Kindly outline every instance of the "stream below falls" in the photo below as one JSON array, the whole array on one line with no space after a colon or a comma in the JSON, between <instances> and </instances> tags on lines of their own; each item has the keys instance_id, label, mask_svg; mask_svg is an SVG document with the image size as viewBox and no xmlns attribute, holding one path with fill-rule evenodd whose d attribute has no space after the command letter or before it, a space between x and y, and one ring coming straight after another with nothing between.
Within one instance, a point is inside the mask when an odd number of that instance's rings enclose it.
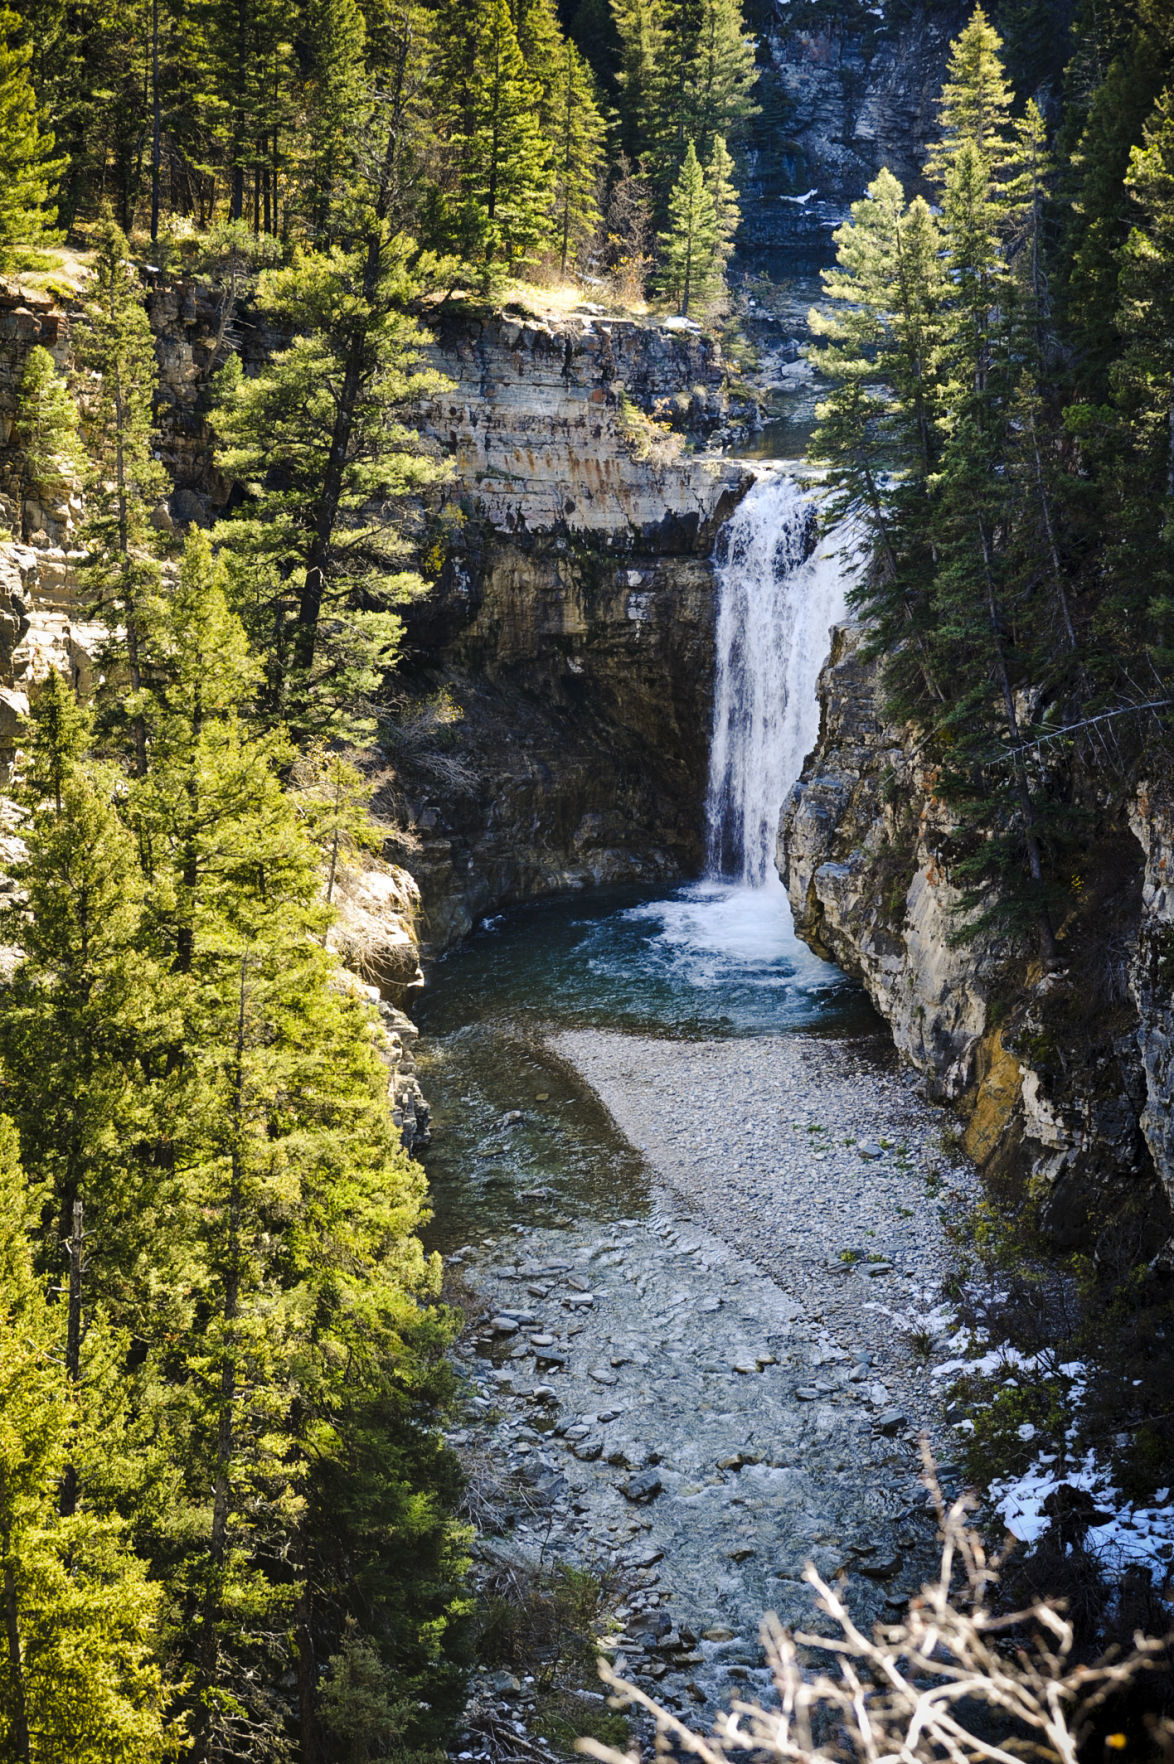
<instances>
[{"instance_id":1,"label":"stream below falls","mask_svg":"<svg viewBox=\"0 0 1174 1764\"><path fill-rule=\"evenodd\" d=\"M816 732L815 684L833 622L843 616L844 572L830 544L810 552L811 494L780 474L766 474L731 520L719 545L716 703L708 810L711 877L667 891L610 891L528 905L499 915L434 967L420 1009L420 1073L437 1129L426 1158L435 1211L427 1242L442 1252L473 1321L460 1349L470 1388L469 1421L454 1438L470 1466L475 1504L498 1517L479 1549L502 1561L575 1563L598 1571L615 1595L620 1665L672 1706L711 1714L732 1692L768 1688L757 1632L764 1611L819 1628L805 1564L829 1577L848 1570L857 1618L872 1622L920 1584L936 1555L917 1454L919 1429L941 1424L933 1384L908 1347L914 1332L942 1333L943 1197L966 1178L943 1153L938 1115L917 1099L861 989L797 942L773 858L779 810Z\"/></svg>"}]
</instances>

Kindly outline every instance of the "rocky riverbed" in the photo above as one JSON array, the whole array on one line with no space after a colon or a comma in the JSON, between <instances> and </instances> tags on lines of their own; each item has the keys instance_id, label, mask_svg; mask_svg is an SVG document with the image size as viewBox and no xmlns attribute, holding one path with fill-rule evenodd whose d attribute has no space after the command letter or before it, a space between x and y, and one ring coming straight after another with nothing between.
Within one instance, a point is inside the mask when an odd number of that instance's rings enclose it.
<instances>
[{"instance_id":1,"label":"rocky riverbed","mask_svg":"<svg viewBox=\"0 0 1174 1764\"><path fill-rule=\"evenodd\" d=\"M450 1255L478 1318L465 1343L474 1418L457 1439L474 1460L511 1472L530 1494L491 1551L520 1561L565 1560L605 1571L617 1588L615 1651L624 1666L678 1706L710 1708L765 1676L755 1635L764 1610L790 1623L811 1623L814 1599L800 1575L809 1560L825 1575L849 1574L855 1609L866 1623L905 1600L934 1561L934 1537L918 1475L918 1433L925 1428L940 1455L948 1448L926 1370L934 1339L946 1330L940 1283L949 1263L941 1210L969 1177L943 1148L943 1117L920 1100L876 1038L847 1041L800 1035L682 1041L586 1029L551 1035L534 1069L560 1073L564 1095L585 1080L645 1167L611 1217L566 1214L574 1195L520 1187L514 1222ZM540 1091L532 1108L509 1111L492 1124L495 1147L523 1146L550 1094Z\"/></svg>"}]
</instances>

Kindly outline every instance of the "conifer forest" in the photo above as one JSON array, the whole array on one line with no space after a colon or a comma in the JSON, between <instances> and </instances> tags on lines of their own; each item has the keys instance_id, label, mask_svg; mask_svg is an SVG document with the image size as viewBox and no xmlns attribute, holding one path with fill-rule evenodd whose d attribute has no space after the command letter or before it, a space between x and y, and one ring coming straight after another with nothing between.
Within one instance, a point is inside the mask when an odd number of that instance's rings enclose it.
<instances>
[{"instance_id":1,"label":"conifer forest","mask_svg":"<svg viewBox=\"0 0 1174 1764\"><path fill-rule=\"evenodd\" d=\"M1096 1764L1174 1756L1174 18L1172 0L109 0L0 1L0 1764L545 1764L755 1756L776 1764Z\"/></svg>"}]
</instances>

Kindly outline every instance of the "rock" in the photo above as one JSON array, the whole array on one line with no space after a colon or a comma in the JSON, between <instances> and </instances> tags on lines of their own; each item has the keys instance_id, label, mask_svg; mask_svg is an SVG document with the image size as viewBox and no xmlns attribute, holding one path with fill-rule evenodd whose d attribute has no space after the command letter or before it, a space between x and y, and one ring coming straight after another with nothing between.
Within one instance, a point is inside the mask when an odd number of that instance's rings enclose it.
<instances>
[{"instance_id":1,"label":"rock","mask_svg":"<svg viewBox=\"0 0 1174 1764\"><path fill-rule=\"evenodd\" d=\"M535 1353L535 1361L538 1368L560 1369L565 1368L568 1362L568 1356L563 1352L553 1348L536 1348Z\"/></svg>"},{"instance_id":2,"label":"rock","mask_svg":"<svg viewBox=\"0 0 1174 1764\"><path fill-rule=\"evenodd\" d=\"M809 1402L818 1401L822 1393L817 1387L811 1386L797 1387L794 1394L797 1400L803 1402Z\"/></svg>"},{"instance_id":3,"label":"rock","mask_svg":"<svg viewBox=\"0 0 1174 1764\"><path fill-rule=\"evenodd\" d=\"M868 1558L859 1562L859 1572L870 1579L883 1580L892 1578L901 1568L901 1559L899 1555L885 1552Z\"/></svg>"},{"instance_id":4,"label":"rock","mask_svg":"<svg viewBox=\"0 0 1174 1764\"><path fill-rule=\"evenodd\" d=\"M602 1451L602 1442L597 1438L587 1438L574 1442L572 1449L575 1457L584 1461L595 1461L600 1458Z\"/></svg>"},{"instance_id":5,"label":"rock","mask_svg":"<svg viewBox=\"0 0 1174 1764\"><path fill-rule=\"evenodd\" d=\"M637 1503L650 1501L663 1491L664 1486L660 1473L652 1468L639 1474L631 1476L622 1487L624 1493L630 1501Z\"/></svg>"},{"instance_id":6,"label":"rock","mask_svg":"<svg viewBox=\"0 0 1174 1764\"><path fill-rule=\"evenodd\" d=\"M876 1418L874 1425L879 1434L890 1437L900 1432L906 1426L906 1417L900 1409L891 1408L881 1412Z\"/></svg>"},{"instance_id":7,"label":"rock","mask_svg":"<svg viewBox=\"0 0 1174 1764\"><path fill-rule=\"evenodd\" d=\"M369 858L355 873L343 872L337 882L334 899L338 917L328 934L328 945L337 952L345 965L375 985L382 996L400 1008L424 985L415 928L422 907L417 883L407 871Z\"/></svg>"},{"instance_id":8,"label":"rock","mask_svg":"<svg viewBox=\"0 0 1174 1764\"><path fill-rule=\"evenodd\" d=\"M874 1141L864 1141L858 1143L856 1148L858 1155L866 1159L873 1160L882 1158L884 1154L883 1148Z\"/></svg>"},{"instance_id":9,"label":"rock","mask_svg":"<svg viewBox=\"0 0 1174 1764\"><path fill-rule=\"evenodd\" d=\"M734 1640L734 1632L726 1627L718 1625L702 1632L702 1639L713 1642L722 1642Z\"/></svg>"},{"instance_id":10,"label":"rock","mask_svg":"<svg viewBox=\"0 0 1174 1764\"><path fill-rule=\"evenodd\" d=\"M616 1375L604 1367L590 1367L587 1375L597 1383L604 1386L614 1386L617 1382Z\"/></svg>"},{"instance_id":11,"label":"rock","mask_svg":"<svg viewBox=\"0 0 1174 1764\"><path fill-rule=\"evenodd\" d=\"M495 1335L502 1337L509 1337L518 1333L519 1323L517 1319L504 1315L498 1315L491 1318L489 1326Z\"/></svg>"}]
</instances>

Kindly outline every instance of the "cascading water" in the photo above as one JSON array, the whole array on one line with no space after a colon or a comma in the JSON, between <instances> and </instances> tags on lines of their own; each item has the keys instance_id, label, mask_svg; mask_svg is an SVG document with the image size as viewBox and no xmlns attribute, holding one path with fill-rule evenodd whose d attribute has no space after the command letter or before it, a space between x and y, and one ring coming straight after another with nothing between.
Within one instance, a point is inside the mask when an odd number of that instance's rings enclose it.
<instances>
[{"instance_id":1,"label":"cascading water","mask_svg":"<svg viewBox=\"0 0 1174 1764\"><path fill-rule=\"evenodd\" d=\"M724 529L717 568L718 598L714 716L707 804L708 876L756 889L780 887L774 859L781 808L818 733L817 679L828 652L831 627L845 616L848 577L835 540L811 547L816 501L813 492L782 473L760 477Z\"/></svg>"}]
</instances>

